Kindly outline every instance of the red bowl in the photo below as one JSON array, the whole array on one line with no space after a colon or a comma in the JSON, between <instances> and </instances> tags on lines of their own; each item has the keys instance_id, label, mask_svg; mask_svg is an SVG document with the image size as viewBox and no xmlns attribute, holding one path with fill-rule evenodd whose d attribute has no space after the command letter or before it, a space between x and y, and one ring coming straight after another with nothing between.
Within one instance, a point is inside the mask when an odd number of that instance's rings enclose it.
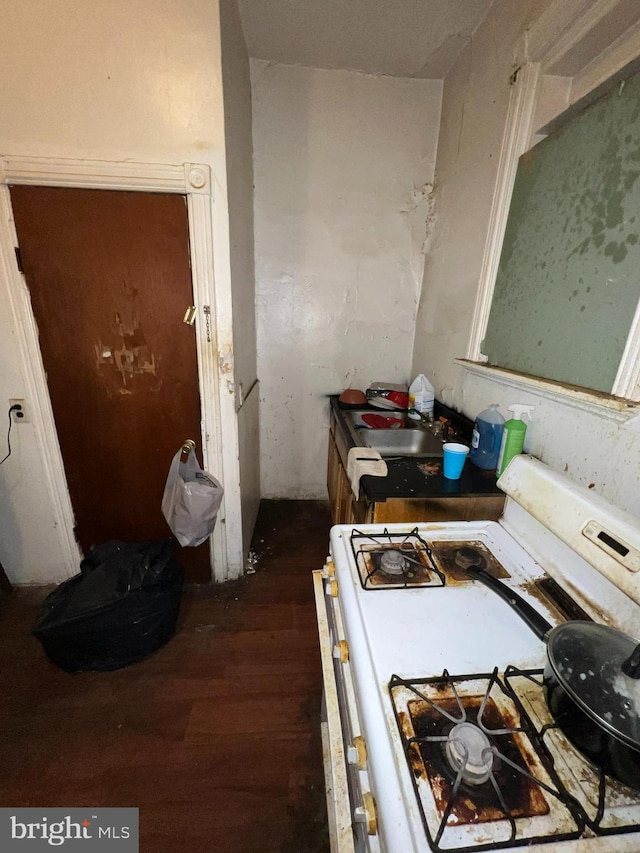
<instances>
[{"instance_id":1,"label":"red bowl","mask_svg":"<svg viewBox=\"0 0 640 853\"><path fill-rule=\"evenodd\" d=\"M395 391L391 391L388 395L388 400L392 402L400 408L403 409L407 409L409 404L408 394L404 392Z\"/></svg>"}]
</instances>

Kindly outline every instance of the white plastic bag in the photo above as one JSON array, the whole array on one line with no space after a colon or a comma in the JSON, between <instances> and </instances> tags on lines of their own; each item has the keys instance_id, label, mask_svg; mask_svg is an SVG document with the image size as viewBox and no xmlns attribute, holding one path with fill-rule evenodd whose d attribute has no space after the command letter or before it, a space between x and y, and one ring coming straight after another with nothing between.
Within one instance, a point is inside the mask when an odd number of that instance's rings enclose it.
<instances>
[{"instance_id":1,"label":"white plastic bag","mask_svg":"<svg viewBox=\"0 0 640 853\"><path fill-rule=\"evenodd\" d=\"M181 546L198 546L208 538L213 531L217 515L223 496L223 488L216 478L201 469L194 451L191 450L185 464L180 461L182 451L178 451L171 463L162 500L162 511L167 522L177 540Z\"/></svg>"}]
</instances>

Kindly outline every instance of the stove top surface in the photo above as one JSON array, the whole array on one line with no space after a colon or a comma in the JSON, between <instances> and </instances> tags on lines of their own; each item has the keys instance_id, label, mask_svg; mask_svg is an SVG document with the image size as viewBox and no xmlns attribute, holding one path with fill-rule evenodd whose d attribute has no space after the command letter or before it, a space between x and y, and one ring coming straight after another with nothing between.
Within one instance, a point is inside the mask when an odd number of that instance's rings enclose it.
<instances>
[{"instance_id":1,"label":"stove top surface","mask_svg":"<svg viewBox=\"0 0 640 853\"><path fill-rule=\"evenodd\" d=\"M349 625L363 633L365 646L369 647L378 685L386 684L392 671L404 676L439 674L446 667L451 671L484 671L488 665L503 667L512 662L524 666L541 666L546 651L527 626L491 591L478 582L467 577L464 567L455 563L455 555L471 549L484 559L489 570L534 603L538 603L539 594L533 583L544 576L543 569L494 522L472 522L468 524L366 526L359 528L339 526L332 529L332 547L341 603ZM383 561L394 552L408 562L396 575L395 556L390 571ZM548 608L545 615L557 622L557 615Z\"/></svg>"},{"instance_id":2,"label":"stove top surface","mask_svg":"<svg viewBox=\"0 0 640 853\"><path fill-rule=\"evenodd\" d=\"M500 522L455 522L446 524L335 526L331 533L331 553L335 566L339 604L364 734L375 744L370 771L383 826L394 827L386 843L388 849L416 850L436 849L493 850L530 844L528 851L556 850L640 851L640 836L634 833L640 820L639 796L617 784L605 786L593 768L581 766L571 745L553 743L562 738L539 709L541 688L523 677L526 684L512 701L513 673L541 672L546 662L546 648L519 616L492 591L465 576L465 559L483 558L489 571L525 598L555 626L568 617L543 593L549 578L544 568ZM407 685L441 679L444 673L481 673L486 685L472 684L478 676L454 676L468 682L462 691L471 697L467 720L458 719L454 692L440 693L440 704L450 716L441 732L428 700ZM487 768L476 758L489 748L501 777L482 779L488 795L466 779L457 785L466 794L449 808L444 794L451 793L467 752L475 752L474 772L483 777ZM450 738L450 729L464 721L475 726L487 683L495 673L499 674L485 708L489 744L465 728L461 744L414 740L424 736ZM559 584L570 593L576 588L573 578L589 577L589 569L559 547L550 550L550 565L560 564L574 573ZM636 607L605 586L601 598L636 619ZM397 556L382 558L392 550L409 559L410 577ZM531 782L526 773L534 768L543 783ZM532 733L520 730L523 717L532 724ZM518 729L498 736L495 729ZM597 615L597 608L589 608L588 616Z\"/></svg>"},{"instance_id":3,"label":"stove top surface","mask_svg":"<svg viewBox=\"0 0 640 853\"><path fill-rule=\"evenodd\" d=\"M445 670L439 678L406 680L393 675L388 687L425 834L431 850L486 849L486 844L513 847L592 836L611 837L620 832L635 833L640 832L640 792L607 777L573 747L549 713L544 698L543 671L508 667L505 673L451 675Z\"/></svg>"}]
</instances>

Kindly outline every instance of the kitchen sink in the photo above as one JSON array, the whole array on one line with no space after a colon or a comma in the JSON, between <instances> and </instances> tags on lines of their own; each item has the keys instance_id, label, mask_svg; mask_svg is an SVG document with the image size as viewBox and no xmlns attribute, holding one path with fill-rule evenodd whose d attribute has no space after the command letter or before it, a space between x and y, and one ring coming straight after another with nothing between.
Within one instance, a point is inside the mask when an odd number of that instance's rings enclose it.
<instances>
[{"instance_id":1,"label":"kitchen sink","mask_svg":"<svg viewBox=\"0 0 640 853\"><path fill-rule=\"evenodd\" d=\"M370 424L363 420L363 416L376 416L396 419L402 421L405 429L418 429L418 422L408 417L406 412L390 410L376 409L365 409L361 410L352 410L345 413L351 425L357 430L368 430L372 428Z\"/></svg>"},{"instance_id":2,"label":"kitchen sink","mask_svg":"<svg viewBox=\"0 0 640 853\"><path fill-rule=\"evenodd\" d=\"M442 440L425 429L415 428L413 429L370 429L358 431L361 444L376 450L383 456L443 456Z\"/></svg>"},{"instance_id":3,"label":"kitchen sink","mask_svg":"<svg viewBox=\"0 0 640 853\"><path fill-rule=\"evenodd\" d=\"M377 450L383 457L396 456L443 456L441 438L433 435L428 429L419 422L408 417L406 411L359 409L343 412L355 444ZM372 415L374 414L401 420L404 426L393 429L373 428L363 420L363 415Z\"/></svg>"}]
</instances>

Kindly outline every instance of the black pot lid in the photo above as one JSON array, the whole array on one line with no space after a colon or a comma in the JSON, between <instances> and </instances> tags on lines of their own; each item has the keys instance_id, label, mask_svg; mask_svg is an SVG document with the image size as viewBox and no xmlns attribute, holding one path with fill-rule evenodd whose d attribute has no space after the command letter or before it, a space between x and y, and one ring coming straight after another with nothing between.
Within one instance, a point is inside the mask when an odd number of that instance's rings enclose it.
<instances>
[{"instance_id":1,"label":"black pot lid","mask_svg":"<svg viewBox=\"0 0 640 853\"><path fill-rule=\"evenodd\" d=\"M623 672L623 665L630 657L638 645L638 641L613 628L586 621L573 621L564 624L553 630L549 636L547 649L550 663L561 684L574 701L606 730L629 745L640 750L640 679L631 677Z\"/></svg>"}]
</instances>

